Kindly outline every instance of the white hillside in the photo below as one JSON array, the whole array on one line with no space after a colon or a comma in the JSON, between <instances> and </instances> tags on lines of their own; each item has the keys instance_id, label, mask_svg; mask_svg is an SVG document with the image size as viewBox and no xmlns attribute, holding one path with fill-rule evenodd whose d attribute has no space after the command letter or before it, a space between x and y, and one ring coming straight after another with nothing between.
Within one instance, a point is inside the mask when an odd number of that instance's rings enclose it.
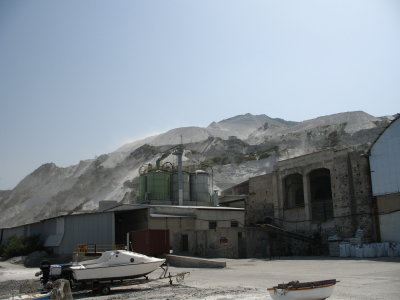
<instances>
[{"instance_id":1,"label":"white hillside","mask_svg":"<svg viewBox=\"0 0 400 300\"><path fill-rule=\"evenodd\" d=\"M252 144L256 144L261 143L270 138L280 136L284 136L288 134L301 133L318 129L319 130L324 127L335 126L342 125L346 133L352 134L363 129L369 129L377 127L376 122L380 121L380 119L361 111L357 111L353 112L348 112L335 114L324 116L309 120L304 121L292 126L284 128L273 127L269 127L266 129L260 128L250 135L247 141Z\"/></svg>"},{"instance_id":2,"label":"white hillside","mask_svg":"<svg viewBox=\"0 0 400 300\"><path fill-rule=\"evenodd\" d=\"M145 144L156 146L167 145L172 145L181 143L181 136L183 144L199 142L207 139L210 137L218 137L224 139L228 139L229 136L235 136L241 139L246 139L249 135L260 127L267 125L268 127L279 128L286 128L287 126L283 120L277 119L273 119L265 115L259 115L245 114L217 122L213 122L207 128L199 127L184 127L173 129L161 134L149 137L126 144L117 149L115 152L130 152Z\"/></svg>"},{"instance_id":3,"label":"white hillside","mask_svg":"<svg viewBox=\"0 0 400 300\"><path fill-rule=\"evenodd\" d=\"M181 136L183 143L189 143L201 141L207 139L211 134L207 129L200 127L183 127L170 130L164 133L137 141L124 145L116 150L116 152L130 152L145 144L156 146L165 145L172 145L181 143Z\"/></svg>"},{"instance_id":4,"label":"white hillside","mask_svg":"<svg viewBox=\"0 0 400 300\"><path fill-rule=\"evenodd\" d=\"M222 138L226 138L229 136L236 136L240 139L247 139L250 134L267 123L269 126L281 128L286 128L287 126L282 122L278 120L269 117L263 114L261 115L253 115L248 113L248 114L236 116L219 122L218 123L214 122L210 124L207 128L214 135Z\"/></svg>"}]
</instances>

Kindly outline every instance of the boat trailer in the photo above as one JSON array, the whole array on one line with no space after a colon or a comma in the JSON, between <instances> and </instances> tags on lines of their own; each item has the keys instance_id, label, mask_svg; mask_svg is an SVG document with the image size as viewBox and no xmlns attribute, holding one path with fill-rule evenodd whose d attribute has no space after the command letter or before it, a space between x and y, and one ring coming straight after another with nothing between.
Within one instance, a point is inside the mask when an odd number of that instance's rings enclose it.
<instances>
[{"instance_id":1,"label":"boat trailer","mask_svg":"<svg viewBox=\"0 0 400 300\"><path fill-rule=\"evenodd\" d=\"M97 281L92 281L89 291L91 289L93 293L101 293L102 295L106 295L110 293L112 287L131 286L149 283L163 280L167 280L172 287L175 278L177 285L184 281L186 275L190 275L190 272L183 272L175 274L171 274L168 270L168 265L164 269L162 265L163 273L157 278L150 279L148 276L144 276L144 278L140 278L123 280L123 279L119 280Z\"/></svg>"},{"instance_id":2,"label":"boat trailer","mask_svg":"<svg viewBox=\"0 0 400 300\"><path fill-rule=\"evenodd\" d=\"M69 281L73 295L74 294L90 291L91 290L94 294L99 293L103 295L108 295L110 292L112 287L131 286L149 283L164 280L168 280L169 284L173 286L174 278L177 284L178 284L184 281L186 275L190 275L190 272L182 272L175 274L171 274L168 270L168 264L161 265L162 273L159 277L155 278L149 278L147 275L142 278L124 279L98 280L94 280L82 282L74 282L70 280ZM57 293L58 292L53 290L56 289L55 285L51 293L53 292ZM49 288L52 288L51 284L46 286Z\"/></svg>"}]
</instances>

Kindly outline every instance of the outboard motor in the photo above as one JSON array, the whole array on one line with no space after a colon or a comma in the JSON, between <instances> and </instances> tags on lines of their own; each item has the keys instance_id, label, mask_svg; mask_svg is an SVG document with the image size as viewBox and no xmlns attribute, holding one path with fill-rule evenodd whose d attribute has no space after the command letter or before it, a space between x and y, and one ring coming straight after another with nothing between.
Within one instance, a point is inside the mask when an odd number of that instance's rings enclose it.
<instances>
[{"instance_id":1,"label":"outboard motor","mask_svg":"<svg viewBox=\"0 0 400 300\"><path fill-rule=\"evenodd\" d=\"M40 279L43 285L45 285L49 280L50 269L50 265L49 261L45 260L41 262L40 267L42 275L42 277Z\"/></svg>"}]
</instances>

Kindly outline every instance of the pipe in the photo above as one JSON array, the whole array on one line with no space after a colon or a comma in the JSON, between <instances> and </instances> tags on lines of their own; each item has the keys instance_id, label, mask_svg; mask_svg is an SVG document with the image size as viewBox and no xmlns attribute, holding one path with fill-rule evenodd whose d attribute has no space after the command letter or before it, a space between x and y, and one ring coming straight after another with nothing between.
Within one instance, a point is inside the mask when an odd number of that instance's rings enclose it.
<instances>
[{"instance_id":1,"label":"pipe","mask_svg":"<svg viewBox=\"0 0 400 300\"><path fill-rule=\"evenodd\" d=\"M183 204L183 180L182 163L183 147L184 146L180 145L176 147L174 152L172 153L177 156L178 162L178 186L178 196L179 206L182 206Z\"/></svg>"}]
</instances>

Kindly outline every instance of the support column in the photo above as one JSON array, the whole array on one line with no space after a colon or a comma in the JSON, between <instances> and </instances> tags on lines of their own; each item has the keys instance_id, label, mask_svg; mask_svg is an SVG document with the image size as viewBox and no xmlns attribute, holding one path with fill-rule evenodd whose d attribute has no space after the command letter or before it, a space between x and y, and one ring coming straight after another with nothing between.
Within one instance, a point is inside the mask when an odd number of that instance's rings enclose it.
<instances>
[{"instance_id":1,"label":"support column","mask_svg":"<svg viewBox=\"0 0 400 300\"><path fill-rule=\"evenodd\" d=\"M284 225L283 222L284 215L283 214L282 190L282 186L279 174L278 172L273 172L273 185L274 189L273 193L274 193L273 197L274 201L274 217L279 220L279 224L282 226Z\"/></svg>"},{"instance_id":2,"label":"support column","mask_svg":"<svg viewBox=\"0 0 400 300\"><path fill-rule=\"evenodd\" d=\"M304 199L305 219L309 222L313 221L312 220L311 194L310 189L310 182L309 175L305 173L303 173L303 185Z\"/></svg>"}]
</instances>

